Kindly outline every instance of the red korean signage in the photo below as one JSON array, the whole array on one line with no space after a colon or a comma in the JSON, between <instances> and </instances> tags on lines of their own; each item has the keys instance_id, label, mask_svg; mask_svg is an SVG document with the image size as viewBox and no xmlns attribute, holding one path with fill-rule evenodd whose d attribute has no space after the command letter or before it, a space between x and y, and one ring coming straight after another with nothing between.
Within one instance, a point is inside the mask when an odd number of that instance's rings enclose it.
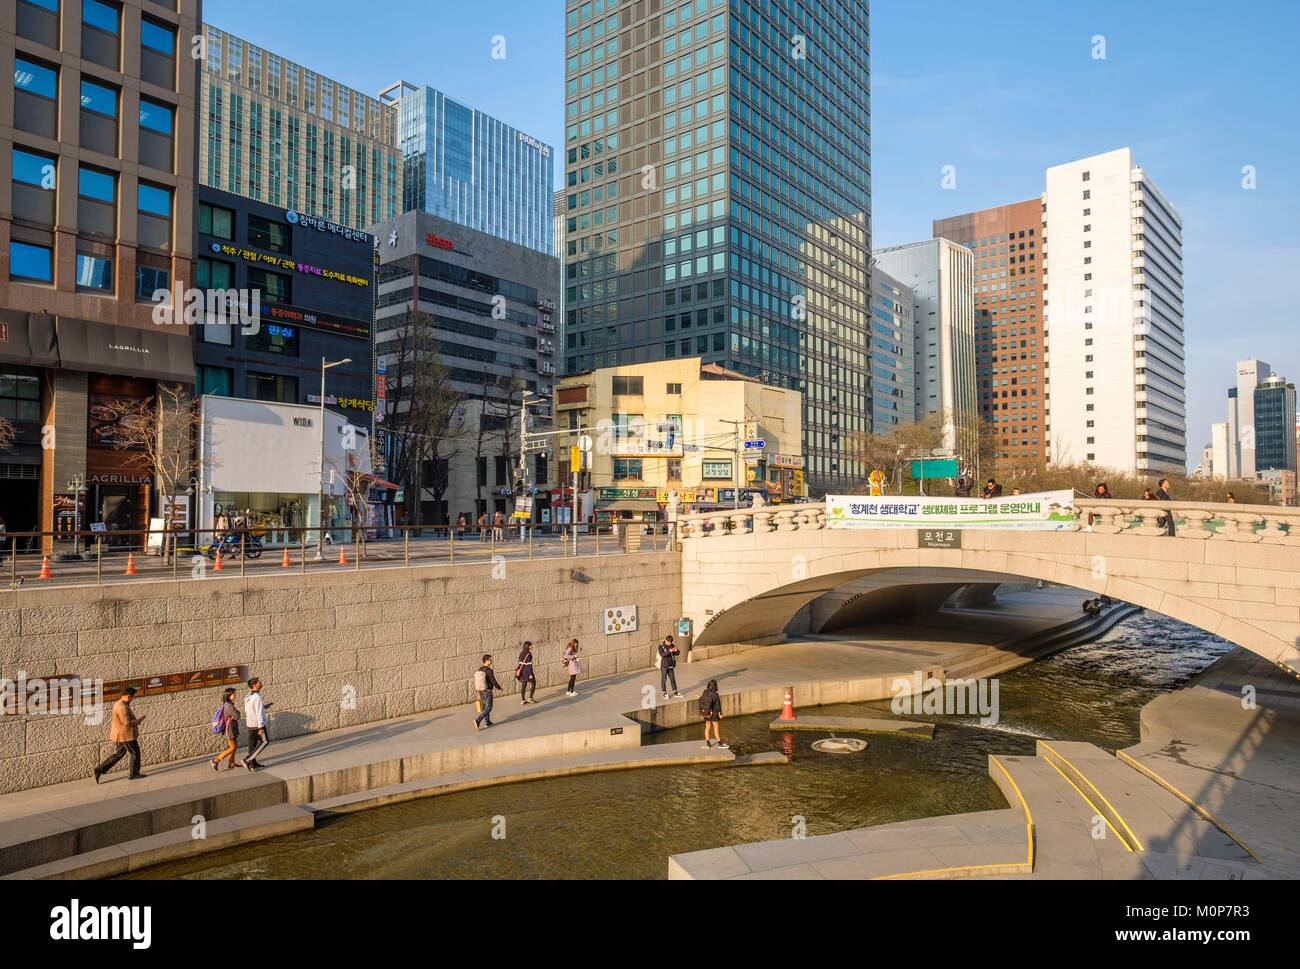
<instances>
[{"instance_id":1,"label":"red korean signage","mask_svg":"<svg viewBox=\"0 0 1300 969\"><path fill-rule=\"evenodd\" d=\"M426 234L426 244L432 247L449 251L453 251L455 247L452 241L442 237L438 236L433 233Z\"/></svg>"}]
</instances>

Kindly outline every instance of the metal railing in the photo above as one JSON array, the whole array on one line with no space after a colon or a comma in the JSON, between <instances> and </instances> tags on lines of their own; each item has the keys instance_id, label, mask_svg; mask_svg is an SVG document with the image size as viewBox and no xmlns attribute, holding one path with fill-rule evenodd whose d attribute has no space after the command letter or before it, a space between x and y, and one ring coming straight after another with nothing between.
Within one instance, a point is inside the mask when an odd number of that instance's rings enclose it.
<instances>
[{"instance_id":1,"label":"metal railing","mask_svg":"<svg viewBox=\"0 0 1300 969\"><path fill-rule=\"evenodd\" d=\"M558 525L529 527L509 523L499 526L431 524L356 528L219 529L8 532L0 536L0 590L39 585L96 585L145 580L182 580L235 575L248 576L427 565L455 565L515 560L655 553L676 548L676 530L672 524L619 523L619 528Z\"/></svg>"},{"instance_id":2,"label":"metal railing","mask_svg":"<svg viewBox=\"0 0 1300 969\"><path fill-rule=\"evenodd\" d=\"M1147 536L1168 536L1167 517L1173 515L1175 537L1197 540L1256 542L1300 546L1300 510L1276 506L1174 501L1113 500L1080 499L1072 503L1076 521L1066 531ZM790 507L764 506L686 515L677 519L681 541L698 540L713 536L827 528L825 504L803 504Z\"/></svg>"}]
</instances>

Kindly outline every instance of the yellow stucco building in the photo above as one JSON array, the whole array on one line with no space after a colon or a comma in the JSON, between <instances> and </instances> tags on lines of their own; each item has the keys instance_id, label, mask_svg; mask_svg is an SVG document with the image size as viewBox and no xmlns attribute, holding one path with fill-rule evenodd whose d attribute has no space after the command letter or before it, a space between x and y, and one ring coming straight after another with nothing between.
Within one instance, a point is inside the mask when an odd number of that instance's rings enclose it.
<instances>
[{"instance_id":1,"label":"yellow stucco building","mask_svg":"<svg viewBox=\"0 0 1300 969\"><path fill-rule=\"evenodd\" d=\"M598 519L646 517L663 509L671 492L676 491L683 511L732 506L737 500L750 505L756 493L769 503L787 502L805 494L801 430L801 393L767 385L694 357L601 369L565 377L555 385L554 411L557 429L574 428L574 440L561 440L560 455L568 456L567 446L577 442L579 429L585 429L593 447L578 481L579 494L589 493ZM560 460L558 473L567 489L569 461Z\"/></svg>"}]
</instances>

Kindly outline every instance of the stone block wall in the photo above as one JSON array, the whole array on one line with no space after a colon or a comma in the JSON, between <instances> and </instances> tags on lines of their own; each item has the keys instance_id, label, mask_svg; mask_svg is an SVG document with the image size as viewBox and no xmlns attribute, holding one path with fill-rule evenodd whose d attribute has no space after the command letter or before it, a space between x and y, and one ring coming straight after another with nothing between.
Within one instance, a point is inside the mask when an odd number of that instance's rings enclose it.
<instances>
[{"instance_id":1,"label":"stone block wall","mask_svg":"<svg viewBox=\"0 0 1300 969\"><path fill-rule=\"evenodd\" d=\"M567 680L559 659L568 637L581 640L585 678L647 669L653 662L653 647L681 614L681 560L676 552L451 566L433 566L249 578L221 578L0 592L0 677L70 675L108 680L238 665L261 677L273 706L272 736L284 737L383 720L470 702L472 674L484 652L494 654L498 677L508 692L516 690L513 671L521 641L532 640L541 688ZM105 723L90 727L84 715L0 715L0 793L84 778L111 749ZM148 715L140 738L146 764L212 754L219 744L208 726L221 694L219 688L137 697L135 710ZM603 608L637 605L639 631L606 636L603 631Z\"/></svg>"}]
</instances>

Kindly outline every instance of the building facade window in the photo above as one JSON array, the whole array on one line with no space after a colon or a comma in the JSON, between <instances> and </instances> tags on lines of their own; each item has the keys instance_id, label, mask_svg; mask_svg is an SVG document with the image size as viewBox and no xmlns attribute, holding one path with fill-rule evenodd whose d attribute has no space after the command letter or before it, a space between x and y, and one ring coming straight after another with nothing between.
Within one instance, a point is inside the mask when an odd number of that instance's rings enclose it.
<instances>
[{"instance_id":1,"label":"building facade window","mask_svg":"<svg viewBox=\"0 0 1300 969\"><path fill-rule=\"evenodd\" d=\"M58 74L54 68L22 57L16 57L14 76L14 126L18 129L52 139L57 139L58 121Z\"/></svg>"},{"instance_id":2,"label":"building facade window","mask_svg":"<svg viewBox=\"0 0 1300 969\"><path fill-rule=\"evenodd\" d=\"M14 218L47 227L54 225L57 182L57 161L53 157L21 149L15 147L12 152L12 208Z\"/></svg>"},{"instance_id":3,"label":"building facade window","mask_svg":"<svg viewBox=\"0 0 1300 969\"><path fill-rule=\"evenodd\" d=\"M170 107L142 97L140 101L139 122L140 126L139 159L141 163L158 170L170 172L174 171L173 138L174 110Z\"/></svg>"},{"instance_id":4,"label":"building facade window","mask_svg":"<svg viewBox=\"0 0 1300 969\"><path fill-rule=\"evenodd\" d=\"M79 289L104 292L110 292L114 289L112 260L102 257L84 253L78 253L76 263L76 284Z\"/></svg>"},{"instance_id":5,"label":"building facade window","mask_svg":"<svg viewBox=\"0 0 1300 969\"><path fill-rule=\"evenodd\" d=\"M78 232L111 238L116 237L116 180L114 174L81 165L78 172Z\"/></svg>"},{"instance_id":6,"label":"building facade window","mask_svg":"<svg viewBox=\"0 0 1300 969\"><path fill-rule=\"evenodd\" d=\"M120 39L121 7L101 0L82 0L82 29L81 34L82 46L81 55L84 59L116 71L121 69L121 44Z\"/></svg>"},{"instance_id":7,"label":"building facade window","mask_svg":"<svg viewBox=\"0 0 1300 969\"><path fill-rule=\"evenodd\" d=\"M116 157L118 153L118 99L119 93L116 89L83 78L81 83L80 140L81 146L102 154Z\"/></svg>"},{"instance_id":8,"label":"building facade window","mask_svg":"<svg viewBox=\"0 0 1300 969\"><path fill-rule=\"evenodd\" d=\"M172 231L172 195L169 189L141 181L138 186L137 195L138 243L143 246L161 250L171 249Z\"/></svg>"},{"instance_id":9,"label":"building facade window","mask_svg":"<svg viewBox=\"0 0 1300 969\"><path fill-rule=\"evenodd\" d=\"M10 242L10 269L9 274L11 279L48 283L52 283L52 247L37 245L15 241Z\"/></svg>"},{"instance_id":10,"label":"building facade window","mask_svg":"<svg viewBox=\"0 0 1300 969\"><path fill-rule=\"evenodd\" d=\"M288 255L291 251L291 231L289 225L249 214L248 219L248 240L250 244L270 251Z\"/></svg>"},{"instance_id":11,"label":"building facade window","mask_svg":"<svg viewBox=\"0 0 1300 969\"><path fill-rule=\"evenodd\" d=\"M202 234L210 235L224 240L233 241L234 237L234 211L204 202L199 204L198 219L198 231Z\"/></svg>"}]
</instances>

